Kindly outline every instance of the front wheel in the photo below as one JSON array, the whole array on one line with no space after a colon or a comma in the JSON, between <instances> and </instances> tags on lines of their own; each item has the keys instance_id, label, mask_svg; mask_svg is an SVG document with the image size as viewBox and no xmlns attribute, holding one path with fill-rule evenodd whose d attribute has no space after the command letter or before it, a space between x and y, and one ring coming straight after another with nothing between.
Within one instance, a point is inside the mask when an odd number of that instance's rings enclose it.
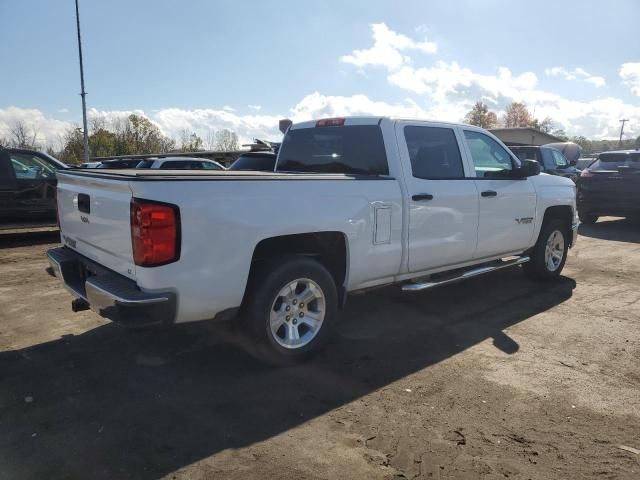
<instances>
[{"instance_id":1,"label":"front wheel","mask_svg":"<svg viewBox=\"0 0 640 480\"><path fill-rule=\"evenodd\" d=\"M325 344L337 319L338 313L338 299L336 286L332 276L322 264L310 258L293 256L270 260L256 267L246 294L241 315L242 324L249 342L249 352L262 361L275 365L290 365L306 359Z\"/></svg>"},{"instance_id":2,"label":"front wheel","mask_svg":"<svg viewBox=\"0 0 640 480\"><path fill-rule=\"evenodd\" d=\"M530 261L523 265L523 269L528 276L538 280L548 280L553 279L559 276L566 262L569 244L569 228L566 222L559 219L555 219L543 224L543 225L536 244L530 252Z\"/></svg>"}]
</instances>

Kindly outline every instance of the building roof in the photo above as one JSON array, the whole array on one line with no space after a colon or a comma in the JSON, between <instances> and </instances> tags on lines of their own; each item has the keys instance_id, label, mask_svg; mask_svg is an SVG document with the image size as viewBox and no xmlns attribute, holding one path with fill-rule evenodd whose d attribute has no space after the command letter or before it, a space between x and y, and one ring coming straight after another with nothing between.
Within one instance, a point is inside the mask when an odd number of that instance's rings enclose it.
<instances>
[{"instance_id":1,"label":"building roof","mask_svg":"<svg viewBox=\"0 0 640 480\"><path fill-rule=\"evenodd\" d=\"M515 127L511 128L497 128L488 130L492 133L506 144L529 145L536 145L540 146L548 143L563 142L564 140L548 133L546 133L531 127Z\"/></svg>"}]
</instances>

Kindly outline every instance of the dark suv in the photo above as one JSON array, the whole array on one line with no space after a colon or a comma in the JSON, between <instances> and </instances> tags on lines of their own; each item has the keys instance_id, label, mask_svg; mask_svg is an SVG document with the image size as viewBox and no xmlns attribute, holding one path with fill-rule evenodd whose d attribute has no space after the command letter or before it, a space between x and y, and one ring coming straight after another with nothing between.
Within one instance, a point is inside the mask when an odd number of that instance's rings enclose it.
<instances>
[{"instance_id":1,"label":"dark suv","mask_svg":"<svg viewBox=\"0 0 640 480\"><path fill-rule=\"evenodd\" d=\"M618 216L636 218L640 218L640 151L635 150L605 152L598 155L598 159L582 172L577 182L577 207L580 220L584 223L595 223L599 216Z\"/></svg>"},{"instance_id":2,"label":"dark suv","mask_svg":"<svg viewBox=\"0 0 640 480\"><path fill-rule=\"evenodd\" d=\"M510 149L520 160L530 159L535 160L540 164L541 171L552 175L556 175L570 178L575 182L580 172L576 167L572 165L562 153L557 149L545 146L511 146Z\"/></svg>"},{"instance_id":3,"label":"dark suv","mask_svg":"<svg viewBox=\"0 0 640 480\"><path fill-rule=\"evenodd\" d=\"M55 190L56 186L56 170L68 168L65 164L44 153L32 150L12 148L6 149L0 148L0 228L35 222L41 222L45 224L55 224L56 218Z\"/></svg>"}]
</instances>

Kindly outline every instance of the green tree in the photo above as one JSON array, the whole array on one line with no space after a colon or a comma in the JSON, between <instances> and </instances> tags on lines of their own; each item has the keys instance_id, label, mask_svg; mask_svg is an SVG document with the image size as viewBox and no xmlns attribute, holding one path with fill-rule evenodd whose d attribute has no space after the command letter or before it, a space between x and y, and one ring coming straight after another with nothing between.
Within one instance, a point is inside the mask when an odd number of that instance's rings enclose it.
<instances>
[{"instance_id":1,"label":"green tree","mask_svg":"<svg viewBox=\"0 0 640 480\"><path fill-rule=\"evenodd\" d=\"M479 99L465 117L465 122L471 125L479 126L479 127L487 129L494 128L497 124L497 115L489 110L488 106L481 101Z\"/></svg>"}]
</instances>

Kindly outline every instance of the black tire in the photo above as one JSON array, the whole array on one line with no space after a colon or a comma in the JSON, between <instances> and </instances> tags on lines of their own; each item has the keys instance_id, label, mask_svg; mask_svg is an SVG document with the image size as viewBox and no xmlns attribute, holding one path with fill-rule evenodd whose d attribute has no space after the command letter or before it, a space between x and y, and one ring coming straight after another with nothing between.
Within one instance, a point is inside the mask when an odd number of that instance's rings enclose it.
<instances>
[{"instance_id":1,"label":"black tire","mask_svg":"<svg viewBox=\"0 0 640 480\"><path fill-rule=\"evenodd\" d=\"M242 330L244 347L252 355L263 362L276 366L292 365L306 360L324 346L332 333L338 318L338 297L337 290L333 277L323 265L312 258L300 256L274 258L256 265L249 282L240 315L240 326ZM294 280L308 279L315 283L314 288L319 288L324 298L324 317L317 331L309 342L301 346L286 348L279 343L271 329L270 318L275 302L282 301L279 292ZM297 321L295 314L292 319L281 327L287 328ZM302 320L295 331L299 332L303 327Z\"/></svg>"},{"instance_id":2,"label":"black tire","mask_svg":"<svg viewBox=\"0 0 640 480\"><path fill-rule=\"evenodd\" d=\"M566 262L570 240L570 227L567 222L556 218L545 222L542 226L536 245L529 251L530 261L523 265L523 270L529 277L537 280L546 281L557 278L560 274ZM551 236L556 232L561 233L564 245L560 262L552 268L547 261L546 252L547 244Z\"/></svg>"},{"instance_id":3,"label":"black tire","mask_svg":"<svg viewBox=\"0 0 640 480\"><path fill-rule=\"evenodd\" d=\"M581 223L588 224L592 224L596 223L599 217L596 215L585 213L578 212L579 218Z\"/></svg>"}]
</instances>

